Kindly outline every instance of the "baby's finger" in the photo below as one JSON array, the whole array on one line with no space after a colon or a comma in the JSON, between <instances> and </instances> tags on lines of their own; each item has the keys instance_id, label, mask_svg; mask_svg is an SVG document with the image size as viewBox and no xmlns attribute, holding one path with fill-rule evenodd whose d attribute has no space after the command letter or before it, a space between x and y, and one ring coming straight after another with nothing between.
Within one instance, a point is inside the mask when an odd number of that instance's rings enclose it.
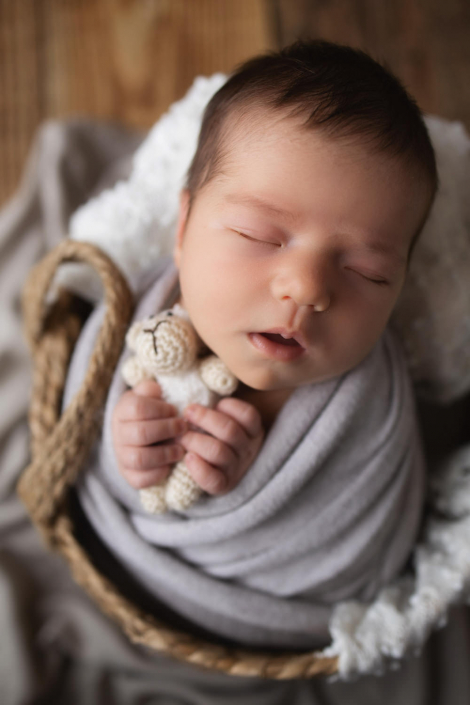
<instances>
[{"instance_id":1,"label":"baby's finger","mask_svg":"<svg viewBox=\"0 0 470 705\"><path fill-rule=\"evenodd\" d=\"M235 397L228 397L219 401L215 409L230 417L242 427L249 437L254 438L263 433L263 428L261 416L258 410L251 404Z\"/></svg>"},{"instance_id":2,"label":"baby's finger","mask_svg":"<svg viewBox=\"0 0 470 705\"><path fill-rule=\"evenodd\" d=\"M177 417L171 417L169 418L161 418L156 420L152 420L133 422L125 422L120 424L118 434L116 434L116 444L130 446L147 446L177 437L188 429L188 424L184 419Z\"/></svg>"},{"instance_id":3,"label":"baby's finger","mask_svg":"<svg viewBox=\"0 0 470 705\"><path fill-rule=\"evenodd\" d=\"M123 394L116 406L115 415L118 421L141 421L171 417L177 415L177 411L174 406L163 401L159 398L137 394L132 390Z\"/></svg>"},{"instance_id":4,"label":"baby's finger","mask_svg":"<svg viewBox=\"0 0 470 705\"><path fill-rule=\"evenodd\" d=\"M237 465L237 456L234 451L225 443L210 435L189 431L182 436L179 441L186 451L191 452L196 454L209 464L219 469L222 469L228 472Z\"/></svg>"},{"instance_id":5,"label":"baby's finger","mask_svg":"<svg viewBox=\"0 0 470 705\"><path fill-rule=\"evenodd\" d=\"M162 392L160 385L154 380L150 379L145 379L140 382L133 388L133 392L139 395L148 397L161 398Z\"/></svg>"},{"instance_id":6,"label":"baby's finger","mask_svg":"<svg viewBox=\"0 0 470 705\"><path fill-rule=\"evenodd\" d=\"M238 422L222 411L211 409L197 404L193 404L186 408L184 412L184 418L188 419L191 423L210 434L215 438L230 446L234 451L238 453L245 447L249 440L248 435Z\"/></svg>"},{"instance_id":7,"label":"baby's finger","mask_svg":"<svg viewBox=\"0 0 470 705\"><path fill-rule=\"evenodd\" d=\"M206 492L211 495L215 495L222 494L228 490L228 481L224 472L216 468L211 465L198 455L191 453L187 453L185 457L185 463L191 475L196 483Z\"/></svg>"},{"instance_id":8,"label":"baby's finger","mask_svg":"<svg viewBox=\"0 0 470 705\"><path fill-rule=\"evenodd\" d=\"M163 444L143 447L131 446L122 446L117 449L119 462L120 466L128 470L141 471L151 470L168 464L172 464L182 459L185 452L182 446L178 444Z\"/></svg>"},{"instance_id":9,"label":"baby's finger","mask_svg":"<svg viewBox=\"0 0 470 705\"><path fill-rule=\"evenodd\" d=\"M170 471L170 467L169 465L145 471L131 470L123 468L121 469L121 473L126 481L135 489L142 489L162 483L167 477Z\"/></svg>"}]
</instances>

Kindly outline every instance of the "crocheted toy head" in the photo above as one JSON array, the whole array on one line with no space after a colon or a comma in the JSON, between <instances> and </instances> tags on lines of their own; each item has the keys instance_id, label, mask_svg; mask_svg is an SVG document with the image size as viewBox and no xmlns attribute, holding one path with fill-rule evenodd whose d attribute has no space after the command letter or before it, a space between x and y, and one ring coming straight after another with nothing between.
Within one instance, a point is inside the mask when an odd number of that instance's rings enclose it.
<instances>
[{"instance_id":1,"label":"crocheted toy head","mask_svg":"<svg viewBox=\"0 0 470 705\"><path fill-rule=\"evenodd\" d=\"M122 368L123 377L130 386L134 386L144 379L152 378L158 382L162 391L162 398L175 406L180 414L190 403L198 403L207 406L214 406L219 397L229 395L235 391L238 381L219 358L213 355L202 358L198 357L200 342L185 310L177 304L171 309L133 324L127 333L126 342L135 355L127 359ZM194 482L183 460L176 464L166 483L139 491L142 505L149 513L161 513L169 508L179 511L186 509L200 497L202 491Z\"/></svg>"},{"instance_id":2,"label":"crocheted toy head","mask_svg":"<svg viewBox=\"0 0 470 705\"><path fill-rule=\"evenodd\" d=\"M135 352L140 363L149 377L159 374L175 374L187 370L195 363L198 347L197 335L184 309L177 305L171 310L167 310L155 316L133 323L126 336L126 342L129 348ZM137 383L133 381L132 386Z\"/></svg>"}]
</instances>

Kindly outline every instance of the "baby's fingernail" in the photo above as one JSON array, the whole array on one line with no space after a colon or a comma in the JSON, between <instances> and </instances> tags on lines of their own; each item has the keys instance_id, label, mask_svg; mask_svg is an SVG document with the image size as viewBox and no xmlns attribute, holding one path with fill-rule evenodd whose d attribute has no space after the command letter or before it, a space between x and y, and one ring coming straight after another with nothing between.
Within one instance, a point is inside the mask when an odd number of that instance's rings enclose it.
<instances>
[{"instance_id":1,"label":"baby's fingernail","mask_svg":"<svg viewBox=\"0 0 470 705\"><path fill-rule=\"evenodd\" d=\"M213 483L213 488L216 493L220 493L224 492L228 484L228 479L223 472L218 472L214 474Z\"/></svg>"},{"instance_id":2,"label":"baby's fingernail","mask_svg":"<svg viewBox=\"0 0 470 705\"><path fill-rule=\"evenodd\" d=\"M177 420L177 432L182 433L188 430L188 422L183 418L181 418Z\"/></svg>"},{"instance_id":3,"label":"baby's fingernail","mask_svg":"<svg viewBox=\"0 0 470 705\"><path fill-rule=\"evenodd\" d=\"M194 405L189 405L191 406L186 407L184 411L184 415L190 417L194 416L197 410L197 407Z\"/></svg>"}]
</instances>

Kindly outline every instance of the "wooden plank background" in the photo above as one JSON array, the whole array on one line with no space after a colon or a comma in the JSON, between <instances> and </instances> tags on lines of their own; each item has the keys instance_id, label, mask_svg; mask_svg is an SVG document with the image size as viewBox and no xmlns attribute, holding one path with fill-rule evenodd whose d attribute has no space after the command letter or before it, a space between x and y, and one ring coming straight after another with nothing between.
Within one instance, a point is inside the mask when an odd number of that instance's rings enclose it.
<instances>
[{"instance_id":1,"label":"wooden plank background","mask_svg":"<svg viewBox=\"0 0 470 705\"><path fill-rule=\"evenodd\" d=\"M322 38L359 47L389 66L416 98L422 110L448 118L462 120L470 130L470 0L294 0L279 0L279 43L283 45L300 38Z\"/></svg>"},{"instance_id":2,"label":"wooden plank background","mask_svg":"<svg viewBox=\"0 0 470 705\"><path fill-rule=\"evenodd\" d=\"M149 128L169 104L183 95L196 75L230 70L238 63L255 53L285 45L298 38L319 37L363 48L380 60L385 60L409 88L425 111L461 120L470 128L470 2L466 0L349 0L0 0L0 203L10 195L16 186L37 126L45 119L81 114L141 128Z\"/></svg>"},{"instance_id":3,"label":"wooden plank background","mask_svg":"<svg viewBox=\"0 0 470 705\"><path fill-rule=\"evenodd\" d=\"M226 71L253 54L274 46L269 20L269 5L262 0L235 0L227 2L216 0L0 0L0 201L10 194L15 187L36 127L42 120L79 114L116 121L139 128L150 127L168 106L183 95L196 75Z\"/></svg>"}]
</instances>

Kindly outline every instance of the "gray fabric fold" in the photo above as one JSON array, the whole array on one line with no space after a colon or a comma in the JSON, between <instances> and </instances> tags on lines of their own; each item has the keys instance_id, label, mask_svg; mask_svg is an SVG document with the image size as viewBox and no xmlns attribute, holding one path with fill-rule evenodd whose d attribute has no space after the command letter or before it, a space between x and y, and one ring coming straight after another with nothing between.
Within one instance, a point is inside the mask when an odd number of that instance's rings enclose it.
<instances>
[{"instance_id":1,"label":"gray fabric fold","mask_svg":"<svg viewBox=\"0 0 470 705\"><path fill-rule=\"evenodd\" d=\"M204 498L186 512L149 515L142 510L137 494L119 474L112 445L111 415L117 401L126 388L119 369L128 352L124 352L110 388L105 412L103 437L80 484L79 497L88 518L100 538L151 594L191 621L218 634L249 644L306 647L323 645L329 641L328 623L333 603L350 598L369 600L403 568L416 538L424 499L424 463L416 424L413 398L402 353L390 331L386 331L367 358L355 369L337 379L298 388L287 401L266 438L259 455L240 484L226 496ZM156 280L141 297L135 316L136 320L171 305L178 292L177 272L170 258L162 259ZM74 351L64 401L65 406L80 385L102 318L102 308L95 310Z\"/></svg>"}]
</instances>

